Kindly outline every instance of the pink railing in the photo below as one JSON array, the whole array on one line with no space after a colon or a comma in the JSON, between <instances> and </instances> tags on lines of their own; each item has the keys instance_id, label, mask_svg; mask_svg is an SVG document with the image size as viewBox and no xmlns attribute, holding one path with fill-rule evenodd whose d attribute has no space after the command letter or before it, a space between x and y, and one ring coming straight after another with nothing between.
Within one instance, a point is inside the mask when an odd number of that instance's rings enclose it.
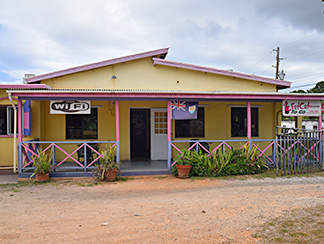
<instances>
[{"instance_id":1,"label":"pink railing","mask_svg":"<svg viewBox=\"0 0 324 244\"><path fill-rule=\"evenodd\" d=\"M59 169L62 170L75 170L82 169L83 172L91 171L93 166L99 159L103 157L99 149L100 145L104 146L108 145L107 150L110 150L115 147L118 149L119 144L115 141L90 141L86 142L82 141L75 141L71 142L65 141L58 141L54 142L44 141L37 141L26 141L19 144L19 172L21 173L24 171L32 170L34 168L32 158L34 157L38 157L38 152L42 147L41 151L46 152L51 150L53 153L52 163L53 167L53 172ZM120 156L116 155L117 161L119 164L119 157ZM74 146L76 148L71 150Z\"/></svg>"},{"instance_id":2,"label":"pink railing","mask_svg":"<svg viewBox=\"0 0 324 244\"><path fill-rule=\"evenodd\" d=\"M175 145L178 143L185 144L189 143L189 147L185 147L189 150L195 149L196 151L200 150L205 153L209 155L220 149L224 155L226 150L231 150L235 147L230 145L234 143L238 144L242 147L250 143L248 140L191 140L172 140L171 143L171 148L174 148L178 153L182 154L180 147ZM256 139L251 141L249 146L254 147L259 151L258 157L264 156L270 164L275 165L275 146L276 144L274 139ZM170 161L172 166L176 164L176 161ZM213 148L209 148L209 145L213 145ZM263 148L259 145L262 144ZM269 151L271 147L271 153ZM169 154L172 155L172 153Z\"/></svg>"}]
</instances>

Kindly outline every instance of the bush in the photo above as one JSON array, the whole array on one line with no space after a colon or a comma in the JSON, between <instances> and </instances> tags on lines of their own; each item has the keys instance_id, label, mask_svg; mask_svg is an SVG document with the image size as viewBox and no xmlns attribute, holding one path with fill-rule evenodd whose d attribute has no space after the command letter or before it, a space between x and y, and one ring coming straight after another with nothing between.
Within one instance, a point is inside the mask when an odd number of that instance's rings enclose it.
<instances>
[{"instance_id":1,"label":"bush","mask_svg":"<svg viewBox=\"0 0 324 244\"><path fill-rule=\"evenodd\" d=\"M223 155L222 151L220 150L214 152L209 155L205 153L200 150L199 152L193 151L186 153L186 160L190 161L192 166L190 173L190 176L207 177L213 177L231 175L239 175L254 174L262 172L267 168L266 164L263 157L259 157L257 148L252 146L251 150L247 144L240 149L234 149L229 152L227 152ZM172 170L173 175L177 175L177 171L175 165ZM177 158L179 159L179 155Z\"/></svg>"}]
</instances>

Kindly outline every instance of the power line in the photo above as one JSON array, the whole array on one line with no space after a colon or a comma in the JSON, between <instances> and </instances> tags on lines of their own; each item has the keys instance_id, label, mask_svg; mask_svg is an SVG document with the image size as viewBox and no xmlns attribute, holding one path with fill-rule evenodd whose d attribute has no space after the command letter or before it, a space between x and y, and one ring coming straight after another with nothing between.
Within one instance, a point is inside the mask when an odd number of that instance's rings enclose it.
<instances>
[{"instance_id":1,"label":"power line","mask_svg":"<svg viewBox=\"0 0 324 244\"><path fill-rule=\"evenodd\" d=\"M274 67L272 66L271 66L265 70L258 75L261 75L270 69Z\"/></svg>"},{"instance_id":2,"label":"power line","mask_svg":"<svg viewBox=\"0 0 324 244\"><path fill-rule=\"evenodd\" d=\"M286 57L288 59L298 56L300 56L306 54L310 52L312 52L316 50L319 50L324 48L324 46L321 46L310 50L309 51L294 55Z\"/></svg>"},{"instance_id":3,"label":"power line","mask_svg":"<svg viewBox=\"0 0 324 244\"><path fill-rule=\"evenodd\" d=\"M263 58L254 65L247 70L246 73L248 73L256 66L265 60L272 52L272 51L268 53L263 57Z\"/></svg>"},{"instance_id":4,"label":"power line","mask_svg":"<svg viewBox=\"0 0 324 244\"><path fill-rule=\"evenodd\" d=\"M315 35L317 35L322 32L324 32L324 29L321 30L312 34L306 36L300 39L298 39L294 41L287 43L283 45L281 45L281 47L285 47L301 41L309 38Z\"/></svg>"}]
</instances>

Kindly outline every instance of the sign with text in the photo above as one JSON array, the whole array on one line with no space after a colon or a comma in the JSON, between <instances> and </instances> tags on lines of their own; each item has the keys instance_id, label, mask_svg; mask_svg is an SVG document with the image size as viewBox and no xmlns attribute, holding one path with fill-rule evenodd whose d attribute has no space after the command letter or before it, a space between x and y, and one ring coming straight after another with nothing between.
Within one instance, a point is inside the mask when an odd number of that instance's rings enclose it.
<instances>
[{"instance_id":1,"label":"sign with text","mask_svg":"<svg viewBox=\"0 0 324 244\"><path fill-rule=\"evenodd\" d=\"M283 100L282 106L283 116L313 116L317 117L320 116L321 112L321 101L305 101L287 100Z\"/></svg>"},{"instance_id":2,"label":"sign with text","mask_svg":"<svg viewBox=\"0 0 324 244\"><path fill-rule=\"evenodd\" d=\"M50 114L90 114L91 112L91 105L90 101L82 101L70 100L66 100L64 101L50 101Z\"/></svg>"}]
</instances>

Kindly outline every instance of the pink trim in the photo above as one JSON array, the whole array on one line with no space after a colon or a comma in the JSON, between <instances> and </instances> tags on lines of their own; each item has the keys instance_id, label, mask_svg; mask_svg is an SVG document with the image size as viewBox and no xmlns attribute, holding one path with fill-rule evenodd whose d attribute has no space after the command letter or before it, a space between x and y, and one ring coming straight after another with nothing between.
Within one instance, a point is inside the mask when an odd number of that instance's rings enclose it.
<instances>
[{"instance_id":1,"label":"pink trim","mask_svg":"<svg viewBox=\"0 0 324 244\"><path fill-rule=\"evenodd\" d=\"M37 93L36 91L32 91L28 93L21 93L17 91L12 95L19 97L42 98L54 98L58 99L69 98L115 98L131 98L129 99L138 98L154 98L177 99L231 99L263 100L267 101L270 100L278 100L278 101L287 99L296 100L324 100L324 95L315 95L317 94L308 95L284 94L279 93L273 94L263 94L241 93L223 93L219 92L203 93L179 93L179 91L169 92L165 93L157 92L144 92L140 93L134 92L128 92L122 93L111 91L113 92L102 93L104 92L98 93L94 92L74 93L71 89L71 93Z\"/></svg>"},{"instance_id":2,"label":"pink trim","mask_svg":"<svg viewBox=\"0 0 324 244\"><path fill-rule=\"evenodd\" d=\"M153 64L155 65L157 64L167 66L192 70L203 72L216 74L238 78L247 79L266 83L275 84L279 86L281 88L288 88L291 86L292 82L284 81L257 76L240 73L236 72L223 70L207 67L189 64L171 61L155 58L153 58Z\"/></svg>"},{"instance_id":3,"label":"pink trim","mask_svg":"<svg viewBox=\"0 0 324 244\"><path fill-rule=\"evenodd\" d=\"M27 167L28 165L32 163L32 158L29 162L28 159L27 155L29 151L32 155L30 156L37 156L37 154L32 150L26 146L28 143L25 145L23 143L21 144L22 146L22 150L24 155L23 156L23 168ZM24 162L27 161L27 163Z\"/></svg>"},{"instance_id":4,"label":"pink trim","mask_svg":"<svg viewBox=\"0 0 324 244\"><path fill-rule=\"evenodd\" d=\"M94 152L99 156L95 158L97 159L95 159L87 165L87 168L91 166L93 164L98 160L99 160L100 157L103 158L102 154L101 154L96 150L88 144L85 145L92 150L91 153Z\"/></svg>"},{"instance_id":5,"label":"pink trim","mask_svg":"<svg viewBox=\"0 0 324 244\"><path fill-rule=\"evenodd\" d=\"M312 145L310 149L305 146L305 145L300 142L299 143L303 148L304 146L304 148L306 152L299 160L300 161L305 158L308 154L312 155L313 157L314 158L318 160L320 159L314 155L311 151L316 146L321 142L319 141L318 141Z\"/></svg>"},{"instance_id":6,"label":"pink trim","mask_svg":"<svg viewBox=\"0 0 324 244\"><path fill-rule=\"evenodd\" d=\"M318 120L318 130L321 131L322 129L322 112L321 112L319 117Z\"/></svg>"},{"instance_id":7,"label":"pink trim","mask_svg":"<svg viewBox=\"0 0 324 244\"><path fill-rule=\"evenodd\" d=\"M24 124L23 128L25 128L26 130L26 128L30 129L29 120L29 113L31 112L25 112L23 113L24 119Z\"/></svg>"},{"instance_id":8,"label":"pink trim","mask_svg":"<svg viewBox=\"0 0 324 244\"><path fill-rule=\"evenodd\" d=\"M251 140L251 102L247 102L247 134L248 140Z\"/></svg>"},{"instance_id":9,"label":"pink trim","mask_svg":"<svg viewBox=\"0 0 324 244\"><path fill-rule=\"evenodd\" d=\"M9 98L7 97L0 97L0 100L9 100ZM18 99L13 97L12 96L12 100L18 101Z\"/></svg>"},{"instance_id":10,"label":"pink trim","mask_svg":"<svg viewBox=\"0 0 324 244\"><path fill-rule=\"evenodd\" d=\"M60 147L56 144L53 145L66 155L68 156L65 158L59 163L55 166L55 168L61 165L65 161L69 158L71 159L83 168L84 168L84 165L83 165L78 161L71 156L76 152L83 146L84 146L84 142L80 147L75 150L70 154L69 154L66 152Z\"/></svg>"},{"instance_id":11,"label":"pink trim","mask_svg":"<svg viewBox=\"0 0 324 244\"><path fill-rule=\"evenodd\" d=\"M162 48L164 49L159 49L155 50L127 56L122 57L103 61L85 65L79 66L72 68L67 69L54 72L27 78L26 79L28 83L32 83L38 81L53 78L79 72L98 68L111 65L130 61L143 58L159 56L160 58L164 58L168 53L168 48Z\"/></svg>"},{"instance_id":12,"label":"pink trim","mask_svg":"<svg viewBox=\"0 0 324 244\"><path fill-rule=\"evenodd\" d=\"M268 157L270 156L265 155L265 153L274 143L274 141L272 142L262 151L258 146L253 143L252 143L253 145L260 153L257 158L261 157L263 154L270 162L274 163L276 162L273 162L271 158Z\"/></svg>"},{"instance_id":13,"label":"pink trim","mask_svg":"<svg viewBox=\"0 0 324 244\"><path fill-rule=\"evenodd\" d=\"M119 101L116 101L115 104L116 121L116 141L119 142L120 138L120 132L119 117Z\"/></svg>"},{"instance_id":14,"label":"pink trim","mask_svg":"<svg viewBox=\"0 0 324 244\"><path fill-rule=\"evenodd\" d=\"M45 84L0 84L0 89L51 89L51 87Z\"/></svg>"},{"instance_id":15,"label":"pink trim","mask_svg":"<svg viewBox=\"0 0 324 244\"><path fill-rule=\"evenodd\" d=\"M182 150L178 149L178 147L177 147L172 143L171 142L171 146L175 148L177 151L181 153L181 151Z\"/></svg>"},{"instance_id":16,"label":"pink trim","mask_svg":"<svg viewBox=\"0 0 324 244\"><path fill-rule=\"evenodd\" d=\"M13 135L0 135L0 138L13 138L15 136Z\"/></svg>"},{"instance_id":17,"label":"pink trim","mask_svg":"<svg viewBox=\"0 0 324 244\"><path fill-rule=\"evenodd\" d=\"M171 140L171 101L168 101L167 108L167 130L168 136L167 134L168 140L169 143Z\"/></svg>"},{"instance_id":18,"label":"pink trim","mask_svg":"<svg viewBox=\"0 0 324 244\"><path fill-rule=\"evenodd\" d=\"M209 153L208 154L209 157L210 155L209 149L208 151L202 144L198 142L198 145L205 150L205 152Z\"/></svg>"},{"instance_id":19,"label":"pink trim","mask_svg":"<svg viewBox=\"0 0 324 244\"><path fill-rule=\"evenodd\" d=\"M19 143L22 142L22 101L20 100L18 100L18 141Z\"/></svg>"}]
</instances>

